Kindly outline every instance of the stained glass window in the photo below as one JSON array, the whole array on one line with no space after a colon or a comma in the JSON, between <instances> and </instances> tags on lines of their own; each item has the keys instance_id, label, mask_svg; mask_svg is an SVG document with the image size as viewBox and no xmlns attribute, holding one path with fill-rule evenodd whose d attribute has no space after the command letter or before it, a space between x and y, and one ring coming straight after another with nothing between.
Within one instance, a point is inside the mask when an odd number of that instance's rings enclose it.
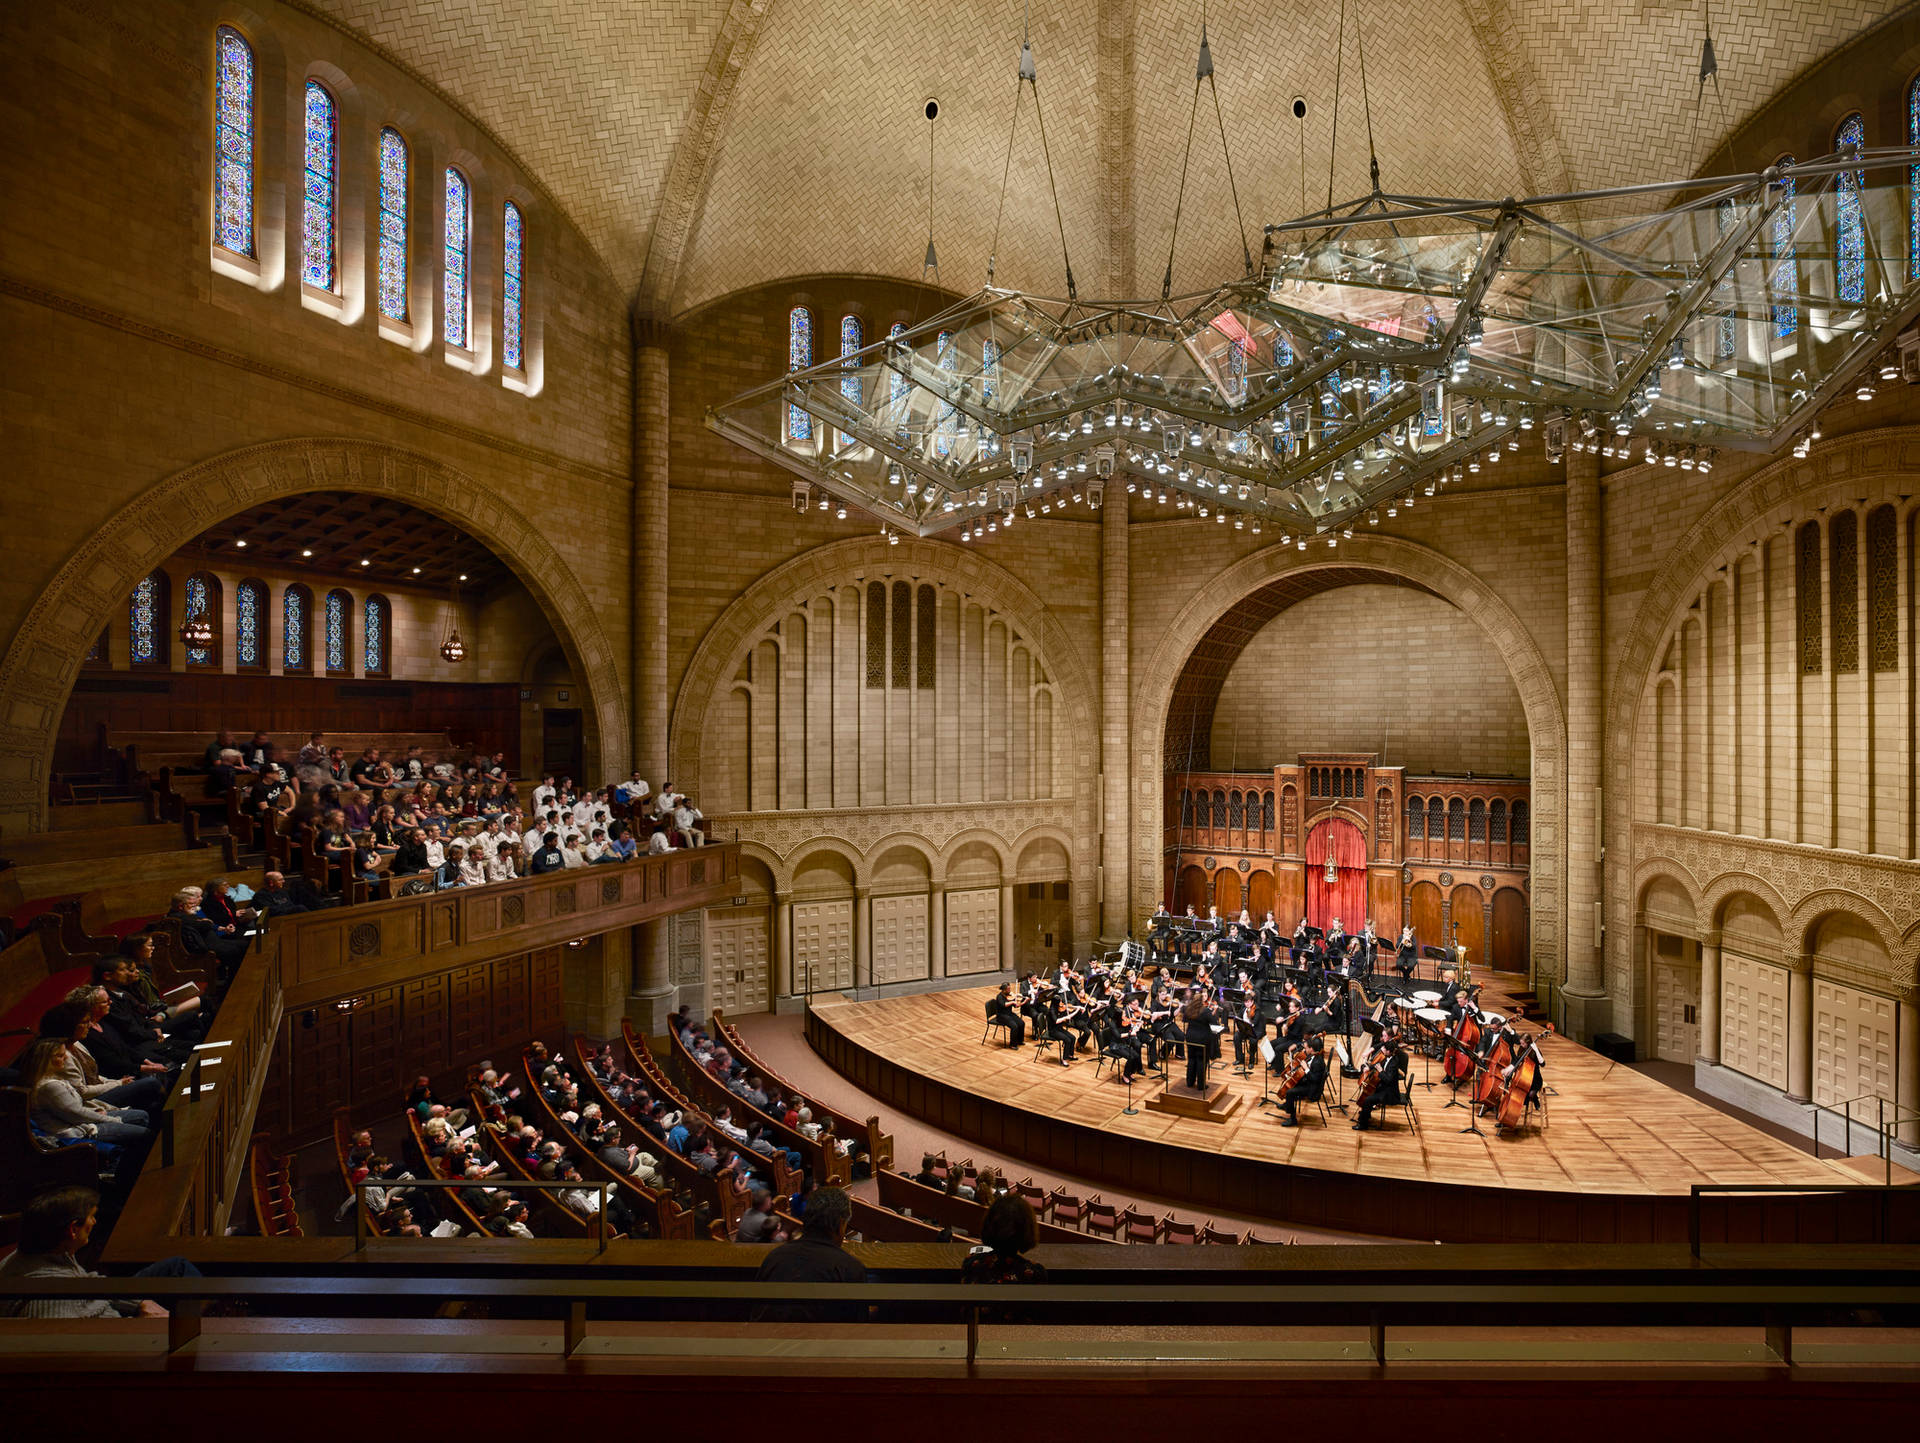
<instances>
[{"instance_id":1,"label":"stained glass window","mask_svg":"<svg viewBox=\"0 0 1920 1443\"><path fill-rule=\"evenodd\" d=\"M163 665L167 658L166 636L167 628L167 588L164 574L156 571L140 581L131 594L129 608L130 661L135 665Z\"/></svg>"},{"instance_id":2,"label":"stained glass window","mask_svg":"<svg viewBox=\"0 0 1920 1443\"><path fill-rule=\"evenodd\" d=\"M108 629L104 626L82 660L89 664L105 664L108 659Z\"/></svg>"},{"instance_id":3,"label":"stained glass window","mask_svg":"<svg viewBox=\"0 0 1920 1443\"><path fill-rule=\"evenodd\" d=\"M1238 404L1245 400L1247 389L1247 367L1249 342L1243 338L1236 338L1230 342L1227 360L1227 375L1226 396L1230 404Z\"/></svg>"},{"instance_id":4,"label":"stained glass window","mask_svg":"<svg viewBox=\"0 0 1920 1443\"><path fill-rule=\"evenodd\" d=\"M504 268L503 363L511 369L523 368L523 217L513 201L506 201L504 209Z\"/></svg>"},{"instance_id":5,"label":"stained glass window","mask_svg":"<svg viewBox=\"0 0 1920 1443\"><path fill-rule=\"evenodd\" d=\"M949 403L942 403L938 414L934 448L936 455L944 458L952 454L957 408ZM943 372L953 373L957 371L958 360L951 330L938 333L936 344L936 363Z\"/></svg>"},{"instance_id":6,"label":"stained glass window","mask_svg":"<svg viewBox=\"0 0 1920 1443\"><path fill-rule=\"evenodd\" d=\"M1272 362L1274 369L1279 370L1293 365L1295 357L1289 338L1284 335L1276 335L1272 343Z\"/></svg>"},{"instance_id":7,"label":"stained glass window","mask_svg":"<svg viewBox=\"0 0 1920 1443\"><path fill-rule=\"evenodd\" d=\"M799 371L811 366L813 351L811 313L805 306L792 307L789 316L789 372ZM808 441L812 435L812 417L798 406L789 405L786 430L790 441Z\"/></svg>"},{"instance_id":8,"label":"stained glass window","mask_svg":"<svg viewBox=\"0 0 1920 1443\"><path fill-rule=\"evenodd\" d=\"M255 255L253 186L254 182L254 57L249 45L237 31L223 25L217 29L215 168L215 239L224 249L251 257Z\"/></svg>"},{"instance_id":9,"label":"stained glass window","mask_svg":"<svg viewBox=\"0 0 1920 1443\"><path fill-rule=\"evenodd\" d=\"M266 591L263 583L246 579L236 587L235 636L235 660L237 669L260 669L266 665L264 630L266 610Z\"/></svg>"},{"instance_id":10,"label":"stained glass window","mask_svg":"<svg viewBox=\"0 0 1920 1443\"><path fill-rule=\"evenodd\" d=\"M1790 337L1797 332L1799 279L1794 237L1797 226L1797 201L1793 176L1785 176L1779 182L1780 200L1771 222L1771 242L1776 257L1771 286L1777 295L1793 298L1775 301L1773 310L1775 335L1780 338ZM1781 156L1776 164L1784 166L1793 164L1793 156Z\"/></svg>"},{"instance_id":11,"label":"stained glass window","mask_svg":"<svg viewBox=\"0 0 1920 1443\"><path fill-rule=\"evenodd\" d=\"M332 292L336 285L336 197L337 193L336 112L333 98L324 86L310 79L305 86L304 197L302 251L303 256L302 277L307 284Z\"/></svg>"},{"instance_id":12,"label":"stained glass window","mask_svg":"<svg viewBox=\"0 0 1920 1443\"><path fill-rule=\"evenodd\" d=\"M1730 312L1718 319L1715 346L1716 360L1728 360L1735 356L1737 348L1737 322L1731 311L1733 300L1733 281L1730 275L1718 285L1716 292L1717 301ZM1725 200L1716 205L1716 227L1718 235L1723 237L1735 228L1736 220L1735 209L1731 200Z\"/></svg>"},{"instance_id":13,"label":"stained glass window","mask_svg":"<svg viewBox=\"0 0 1920 1443\"><path fill-rule=\"evenodd\" d=\"M1909 279L1920 279L1920 164L1910 165L1909 234ZM1908 92L1908 133L1910 145L1920 146L1920 78L1916 78Z\"/></svg>"},{"instance_id":14,"label":"stained glass window","mask_svg":"<svg viewBox=\"0 0 1920 1443\"><path fill-rule=\"evenodd\" d=\"M367 676L385 676L388 671L388 625L389 607L386 598L376 594L367 598L363 607L363 649L364 671Z\"/></svg>"},{"instance_id":15,"label":"stained glass window","mask_svg":"<svg viewBox=\"0 0 1920 1443\"><path fill-rule=\"evenodd\" d=\"M1865 300L1866 278L1866 239L1863 206L1864 171L1847 170L1836 176L1837 228L1836 240L1838 295L1840 300L1857 303ZM1836 134L1835 147L1837 152L1857 154L1864 146L1864 127L1862 117L1857 111L1842 122Z\"/></svg>"},{"instance_id":16,"label":"stained glass window","mask_svg":"<svg viewBox=\"0 0 1920 1443\"><path fill-rule=\"evenodd\" d=\"M379 146L380 179L379 302L382 315L404 322L408 316L408 178L409 156L407 144L397 131L389 127L381 131Z\"/></svg>"},{"instance_id":17,"label":"stained glass window","mask_svg":"<svg viewBox=\"0 0 1920 1443\"><path fill-rule=\"evenodd\" d=\"M984 400L991 401L999 394L1001 377L1000 366L1002 352L1000 343L992 339L986 339L982 346L982 388Z\"/></svg>"},{"instance_id":18,"label":"stained glass window","mask_svg":"<svg viewBox=\"0 0 1920 1443\"><path fill-rule=\"evenodd\" d=\"M304 586L296 584L286 588L283 600L283 672L298 673L309 671L311 665L308 649L308 627L310 612L310 594Z\"/></svg>"},{"instance_id":19,"label":"stained glass window","mask_svg":"<svg viewBox=\"0 0 1920 1443\"><path fill-rule=\"evenodd\" d=\"M325 599L325 644L326 670L330 673L345 673L349 672L348 637L351 599L345 591L336 589L328 593Z\"/></svg>"},{"instance_id":20,"label":"stained glass window","mask_svg":"<svg viewBox=\"0 0 1920 1443\"><path fill-rule=\"evenodd\" d=\"M856 315L845 315L840 322L840 356L844 374L841 383L842 396L857 410L862 401L862 387L854 357L861 347L863 335L861 319ZM843 432L837 434L837 444L843 447L851 443L852 438Z\"/></svg>"},{"instance_id":21,"label":"stained glass window","mask_svg":"<svg viewBox=\"0 0 1920 1443\"><path fill-rule=\"evenodd\" d=\"M215 590L206 573L194 573L187 578L184 591L185 619L204 619L213 631L216 641L207 647L188 645L185 650L186 665L197 667L209 667L217 665L217 642L219 623Z\"/></svg>"},{"instance_id":22,"label":"stained glass window","mask_svg":"<svg viewBox=\"0 0 1920 1443\"><path fill-rule=\"evenodd\" d=\"M456 168L446 170L445 259L443 294L443 325L447 342L464 348L469 346L470 294L468 264L470 240L469 187L464 177Z\"/></svg>"},{"instance_id":23,"label":"stained glass window","mask_svg":"<svg viewBox=\"0 0 1920 1443\"><path fill-rule=\"evenodd\" d=\"M911 388L911 383L906 376L895 371L891 378L889 400L894 403L899 403L906 398ZM896 339L904 333L906 328L904 323L896 322L889 329L888 336L890 340Z\"/></svg>"}]
</instances>

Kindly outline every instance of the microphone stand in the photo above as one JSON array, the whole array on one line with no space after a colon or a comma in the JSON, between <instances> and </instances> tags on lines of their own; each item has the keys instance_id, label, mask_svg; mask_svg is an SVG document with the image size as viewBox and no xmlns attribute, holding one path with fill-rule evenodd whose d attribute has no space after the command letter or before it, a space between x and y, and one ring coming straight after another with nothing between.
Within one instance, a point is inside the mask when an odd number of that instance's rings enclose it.
<instances>
[{"instance_id":1,"label":"microphone stand","mask_svg":"<svg viewBox=\"0 0 1920 1443\"><path fill-rule=\"evenodd\" d=\"M1129 1116L1138 1115L1138 1110L1132 1104L1132 1100L1134 1080L1131 1074L1126 1073L1123 1065L1122 1071L1127 1090L1127 1104L1123 1109L1122 1115Z\"/></svg>"}]
</instances>

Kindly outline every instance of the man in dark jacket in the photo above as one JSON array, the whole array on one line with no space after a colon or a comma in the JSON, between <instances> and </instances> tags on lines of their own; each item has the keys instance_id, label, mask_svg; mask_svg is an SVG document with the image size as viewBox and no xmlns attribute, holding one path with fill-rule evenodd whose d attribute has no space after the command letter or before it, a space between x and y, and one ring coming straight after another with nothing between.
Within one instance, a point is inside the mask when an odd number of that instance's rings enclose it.
<instances>
[{"instance_id":1,"label":"man in dark jacket","mask_svg":"<svg viewBox=\"0 0 1920 1443\"><path fill-rule=\"evenodd\" d=\"M858 1283L866 1281L866 1268L841 1246L852 1214L847 1194L839 1188L820 1187L807 1197L802 1237L775 1247L762 1262L756 1273L756 1280L773 1283ZM865 1322L869 1311L866 1305L856 1302L782 1301L757 1304L751 1314L753 1321L784 1322Z\"/></svg>"},{"instance_id":2,"label":"man in dark jacket","mask_svg":"<svg viewBox=\"0 0 1920 1443\"><path fill-rule=\"evenodd\" d=\"M562 869L565 865L564 858L560 850L558 833L549 832L544 835L542 847L532 855L529 865L529 875L539 875Z\"/></svg>"}]
</instances>

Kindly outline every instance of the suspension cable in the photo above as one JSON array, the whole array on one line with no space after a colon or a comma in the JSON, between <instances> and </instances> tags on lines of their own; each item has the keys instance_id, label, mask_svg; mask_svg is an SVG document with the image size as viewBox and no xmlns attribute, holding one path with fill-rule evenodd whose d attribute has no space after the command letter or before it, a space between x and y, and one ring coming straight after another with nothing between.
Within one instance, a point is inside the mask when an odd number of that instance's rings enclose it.
<instances>
[{"instance_id":1,"label":"suspension cable","mask_svg":"<svg viewBox=\"0 0 1920 1443\"><path fill-rule=\"evenodd\" d=\"M1336 39L1336 86L1333 104L1326 203L1328 212L1332 210L1334 186L1334 171L1337 147L1339 107L1342 89L1344 53L1344 22L1346 11L1346 0L1341 0Z\"/></svg>"}]
</instances>

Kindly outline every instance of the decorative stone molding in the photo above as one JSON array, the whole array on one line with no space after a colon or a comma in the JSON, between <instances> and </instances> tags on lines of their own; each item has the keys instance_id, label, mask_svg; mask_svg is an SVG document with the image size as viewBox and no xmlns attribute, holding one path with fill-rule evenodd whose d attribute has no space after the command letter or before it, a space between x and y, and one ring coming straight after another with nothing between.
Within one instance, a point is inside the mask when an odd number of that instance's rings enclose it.
<instances>
[{"instance_id":1,"label":"decorative stone molding","mask_svg":"<svg viewBox=\"0 0 1920 1443\"><path fill-rule=\"evenodd\" d=\"M1557 683L1545 655L1518 614L1475 573L1433 549L1395 537L1367 535L1342 543L1337 560L1321 561L1292 547L1271 546L1218 572L1165 626L1145 665L1134 668L1133 733L1140 748L1135 775L1158 778L1165 773L1164 730L1182 665L1219 619L1242 600L1274 580L1316 570L1370 570L1398 582L1412 581L1457 607L1485 633L1505 662L1527 718L1531 747L1531 797L1535 836L1531 852L1530 944L1536 975L1558 979L1564 966L1561 880L1567 863L1562 819L1566 745L1565 713ZM1143 793L1134 823L1136 858L1143 878L1160 876L1159 852L1164 826L1161 798ZM1283 795L1283 836L1291 827L1290 795ZM1157 896L1151 887L1135 908L1150 906Z\"/></svg>"},{"instance_id":2,"label":"decorative stone molding","mask_svg":"<svg viewBox=\"0 0 1920 1443\"><path fill-rule=\"evenodd\" d=\"M858 885L863 885L872 860L895 846L911 847L925 855L935 887L945 885L945 866L955 850L969 840L986 841L1001 859L1003 883L1013 881L1019 853L1031 841L1044 836L1061 843L1072 860L1075 883L1082 882L1082 865L1073 842L1079 806L1065 801L1028 803L742 813L709 819L715 835L738 831L744 854L761 858L774 874L776 889L789 889L796 866L814 851L834 851L855 861Z\"/></svg>"},{"instance_id":3,"label":"decorative stone molding","mask_svg":"<svg viewBox=\"0 0 1920 1443\"><path fill-rule=\"evenodd\" d=\"M583 709L589 753L597 751L607 776L626 772L627 728L613 651L585 589L528 514L523 498L507 496L428 456L389 445L350 440L302 438L244 448L191 467L159 481L110 518L66 562L37 600L0 661L0 810L38 830L44 819L56 732L82 658L104 625L123 612L134 585L181 546L220 520L265 502L318 490L352 490L392 496L449 520L485 543L507 563L550 621L589 705Z\"/></svg>"}]
</instances>

